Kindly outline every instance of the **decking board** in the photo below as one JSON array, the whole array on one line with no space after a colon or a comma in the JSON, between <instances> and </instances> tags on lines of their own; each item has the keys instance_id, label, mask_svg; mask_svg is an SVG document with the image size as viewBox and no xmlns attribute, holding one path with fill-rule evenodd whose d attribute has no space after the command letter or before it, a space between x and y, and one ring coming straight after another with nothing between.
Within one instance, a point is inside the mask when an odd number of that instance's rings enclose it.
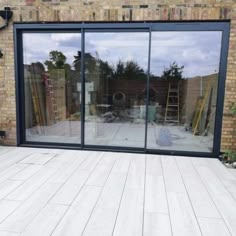
<instances>
[{"instance_id":1,"label":"decking board","mask_svg":"<svg viewBox=\"0 0 236 236\"><path fill-rule=\"evenodd\" d=\"M236 170L226 168L216 159L135 154L106 152L78 151L49 149L23 148L12 148L0 150L0 236L37 235L69 236L78 235L93 236L125 235L149 236L156 235L169 236L178 235L221 236L236 235ZM40 161L40 156L46 157Z\"/></svg>"}]
</instances>

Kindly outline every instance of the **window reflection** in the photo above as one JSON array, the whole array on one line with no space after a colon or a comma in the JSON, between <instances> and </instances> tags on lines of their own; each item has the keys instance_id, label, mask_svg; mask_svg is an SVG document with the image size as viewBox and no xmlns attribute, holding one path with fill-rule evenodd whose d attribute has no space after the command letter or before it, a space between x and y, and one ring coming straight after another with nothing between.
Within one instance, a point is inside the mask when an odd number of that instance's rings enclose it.
<instances>
[{"instance_id":1,"label":"window reflection","mask_svg":"<svg viewBox=\"0 0 236 236\"><path fill-rule=\"evenodd\" d=\"M153 104L154 115L149 115L149 120L153 121L148 126L148 142L147 147L151 149L156 149L186 151L212 152L215 121L216 104L221 43L221 32L205 32L152 32L151 60L150 86L153 91L150 95L150 100Z\"/></svg>"},{"instance_id":2,"label":"window reflection","mask_svg":"<svg viewBox=\"0 0 236 236\"><path fill-rule=\"evenodd\" d=\"M77 63L76 51L80 51L80 33L69 33L65 34L59 33L23 33L24 65L25 106L25 115L26 141L65 143L80 143L80 101L78 83L81 80L80 75L80 69Z\"/></svg>"},{"instance_id":3,"label":"window reflection","mask_svg":"<svg viewBox=\"0 0 236 236\"><path fill-rule=\"evenodd\" d=\"M137 33L122 33L86 33L85 36L85 76L86 80L85 91L85 144L113 146L135 147L144 148L145 128L145 112L147 73L148 51L148 46L149 40L148 33L141 32Z\"/></svg>"},{"instance_id":4,"label":"window reflection","mask_svg":"<svg viewBox=\"0 0 236 236\"><path fill-rule=\"evenodd\" d=\"M82 64L81 37L80 33L23 33L25 113L26 141L62 143L81 143L81 118L82 89L81 66L84 62L85 90L85 99L84 103L85 111L85 145L96 145L145 148L145 125L147 120L147 149L183 151L212 152L215 124L218 79L222 33L216 31L160 32L154 31L151 37L150 73L148 75L148 60L149 32L125 32L101 33L89 32L85 33L85 45L84 60ZM148 77L150 82L147 88Z\"/></svg>"}]
</instances>

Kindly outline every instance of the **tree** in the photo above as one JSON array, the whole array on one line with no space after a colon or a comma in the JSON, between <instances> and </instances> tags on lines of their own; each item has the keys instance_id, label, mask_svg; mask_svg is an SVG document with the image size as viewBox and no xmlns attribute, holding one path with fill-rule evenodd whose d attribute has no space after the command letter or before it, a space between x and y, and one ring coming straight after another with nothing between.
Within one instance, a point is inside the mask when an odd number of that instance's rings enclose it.
<instances>
[{"instance_id":1,"label":"tree","mask_svg":"<svg viewBox=\"0 0 236 236\"><path fill-rule=\"evenodd\" d=\"M120 60L119 60L116 66L113 71L114 77L116 79L122 78L124 74L125 67L124 63Z\"/></svg>"},{"instance_id":2,"label":"tree","mask_svg":"<svg viewBox=\"0 0 236 236\"><path fill-rule=\"evenodd\" d=\"M174 80L178 81L179 80L184 79L182 75L184 67L184 66L179 67L177 63L175 62L173 62L174 63L170 64L170 67L169 68L165 68L161 77L162 79L169 80Z\"/></svg>"},{"instance_id":3,"label":"tree","mask_svg":"<svg viewBox=\"0 0 236 236\"><path fill-rule=\"evenodd\" d=\"M81 51L77 51L77 55L74 56L74 58L73 65L76 71L80 71L81 67Z\"/></svg>"},{"instance_id":4,"label":"tree","mask_svg":"<svg viewBox=\"0 0 236 236\"><path fill-rule=\"evenodd\" d=\"M123 61L119 60L115 67L113 69L113 77L116 79L123 79L127 80L138 79L146 79L146 74L143 69L139 66L137 62L133 61L121 62Z\"/></svg>"},{"instance_id":5,"label":"tree","mask_svg":"<svg viewBox=\"0 0 236 236\"><path fill-rule=\"evenodd\" d=\"M62 52L58 51L51 51L49 54L49 60L47 60L44 62L45 66L46 64L47 70L56 69L69 69L70 67L70 65L65 63L67 58L66 57Z\"/></svg>"},{"instance_id":6,"label":"tree","mask_svg":"<svg viewBox=\"0 0 236 236\"><path fill-rule=\"evenodd\" d=\"M97 59L90 54L85 52L84 57L85 70L87 70L87 72L91 74L95 69L96 65L96 63ZM81 67L81 51L78 51L76 56L74 56L74 60L73 63L75 70L80 71Z\"/></svg>"},{"instance_id":7,"label":"tree","mask_svg":"<svg viewBox=\"0 0 236 236\"><path fill-rule=\"evenodd\" d=\"M143 69L139 66L137 62L133 61L127 61L125 65L124 72L124 78L128 80L131 79L146 79L146 75Z\"/></svg>"},{"instance_id":8,"label":"tree","mask_svg":"<svg viewBox=\"0 0 236 236\"><path fill-rule=\"evenodd\" d=\"M99 71L100 78L107 79L105 78L118 79L124 79L128 80L133 79L146 79L146 74L143 69L139 66L137 62L133 61L122 62L120 59L115 66L111 66L108 62L93 56L89 53L84 52L84 69L88 79L95 72ZM76 56L74 56L74 60L73 64L76 71L80 71L81 69L81 51L78 51Z\"/></svg>"},{"instance_id":9,"label":"tree","mask_svg":"<svg viewBox=\"0 0 236 236\"><path fill-rule=\"evenodd\" d=\"M106 78L113 78L113 70L112 68L107 61L103 62L105 61L99 60L99 65L100 77L105 79Z\"/></svg>"},{"instance_id":10,"label":"tree","mask_svg":"<svg viewBox=\"0 0 236 236\"><path fill-rule=\"evenodd\" d=\"M62 52L58 51L51 51L49 54L49 60L46 60L44 63L46 66L48 72L52 73L56 71L58 72L58 69L64 70L65 78L67 80L71 80L71 66L67 63L66 62L66 57Z\"/></svg>"}]
</instances>

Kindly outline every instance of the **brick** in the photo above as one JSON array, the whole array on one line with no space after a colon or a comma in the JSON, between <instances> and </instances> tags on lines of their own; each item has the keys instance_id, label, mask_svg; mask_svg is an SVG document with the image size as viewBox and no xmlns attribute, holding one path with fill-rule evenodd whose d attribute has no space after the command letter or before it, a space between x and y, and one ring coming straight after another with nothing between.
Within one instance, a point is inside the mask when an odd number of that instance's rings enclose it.
<instances>
[{"instance_id":1,"label":"brick","mask_svg":"<svg viewBox=\"0 0 236 236\"><path fill-rule=\"evenodd\" d=\"M8 5L13 8L14 14L8 28L0 31L0 47L3 51L4 57L0 59L0 93L6 96L0 109L1 114L0 119L7 129L8 136L2 143L15 145L16 141L16 131L15 122L16 118L15 107L14 50L12 21L16 22L20 21L24 22L51 21L61 22L66 21L123 21L152 20L206 20L231 19L231 32L227 70L226 91L225 98L221 148L223 149L236 146L235 121L229 114L229 107L236 99L236 6L235 1L229 0L161 0L157 1L153 0L140 1L134 0L129 0L121 1L117 0L105 1L85 0L81 1L75 0L24 0L20 1L14 0L8 2ZM5 6L4 1L0 1L0 6L1 10ZM4 81L4 86L1 87L1 81ZM8 126L11 124L12 128Z\"/></svg>"}]
</instances>

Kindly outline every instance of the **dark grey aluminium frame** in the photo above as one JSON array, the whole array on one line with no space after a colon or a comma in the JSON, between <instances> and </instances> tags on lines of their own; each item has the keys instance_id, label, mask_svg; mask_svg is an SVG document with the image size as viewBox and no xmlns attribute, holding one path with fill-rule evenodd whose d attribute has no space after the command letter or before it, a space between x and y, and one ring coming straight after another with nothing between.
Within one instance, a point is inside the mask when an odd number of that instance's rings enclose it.
<instances>
[{"instance_id":1,"label":"dark grey aluminium frame","mask_svg":"<svg viewBox=\"0 0 236 236\"><path fill-rule=\"evenodd\" d=\"M162 21L130 22L72 22L64 23L52 22L48 23L44 22L40 23L37 22L33 23L14 23L14 46L16 81L16 103L17 125L17 146L23 146L53 148L65 148L91 150L114 151L119 151L161 154L179 155L205 157L218 157L220 153L221 132L222 124L224 97L227 61L229 42L230 26L230 20L224 21L182 21L166 22ZM211 153L205 152L176 151L147 149L147 118L146 118L145 131L145 143L144 148L135 148L112 146L84 145L84 135L85 87L84 66L83 61L85 42L85 32L109 32L107 31L134 32L149 32L148 70L147 88L149 85L150 59L151 49L151 31L221 31L222 33L221 58L220 56L219 75L217 97L217 102L214 133L213 150ZM81 133L81 144L67 144L47 142L32 142L26 141L25 132L25 127L24 88L23 54L22 39L22 34L26 32L51 32L76 32L81 33L82 69L82 97L81 108L82 112ZM148 104L148 100L145 107L147 108ZM148 112L146 108L146 117ZM148 93L146 97L150 97Z\"/></svg>"}]
</instances>

